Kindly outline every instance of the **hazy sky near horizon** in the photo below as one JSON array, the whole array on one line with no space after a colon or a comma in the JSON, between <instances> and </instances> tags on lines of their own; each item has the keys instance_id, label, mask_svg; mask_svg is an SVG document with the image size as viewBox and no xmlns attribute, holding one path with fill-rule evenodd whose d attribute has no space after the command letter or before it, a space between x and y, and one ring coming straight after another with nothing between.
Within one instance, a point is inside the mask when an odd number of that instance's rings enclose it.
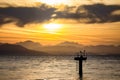
<instances>
[{"instance_id":1,"label":"hazy sky near horizon","mask_svg":"<svg viewBox=\"0 0 120 80\"><path fill-rule=\"evenodd\" d=\"M71 41L86 45L120 45L120 0L0 0L0 42L5 43L14 43L22 41L30 40L34 41L39 42L44 45L52 45L65 41Z\"/></svg>"}]
</instances>

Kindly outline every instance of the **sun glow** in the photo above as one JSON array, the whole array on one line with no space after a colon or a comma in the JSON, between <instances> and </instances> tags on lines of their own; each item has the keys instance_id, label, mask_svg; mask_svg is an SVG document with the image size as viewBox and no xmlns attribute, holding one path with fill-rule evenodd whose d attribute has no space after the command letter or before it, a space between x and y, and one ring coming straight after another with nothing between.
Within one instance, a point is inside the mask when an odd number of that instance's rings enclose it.
<instances>
[{"instance_id":1,"label":"sun glow","mask_svg":"<svg viewBox=\"0 0 120 80\"><path fill-rule=\"evenodd\" d=\"M46 28L49 33L53 33L57 31L62 25L61 24L57 24L52 23L48 24L45 24L44 26L45 30Z\"/></svg>"},{"instance_id":2,"label":"sun glow","mask_svg":"<svg viewBox=\"0 0 120 80\"><path fill-rule=\"evenodd\" d=\"M63 4L69 2L66 0L36 0L50 5Z\"/></svg>"}]
</instances>

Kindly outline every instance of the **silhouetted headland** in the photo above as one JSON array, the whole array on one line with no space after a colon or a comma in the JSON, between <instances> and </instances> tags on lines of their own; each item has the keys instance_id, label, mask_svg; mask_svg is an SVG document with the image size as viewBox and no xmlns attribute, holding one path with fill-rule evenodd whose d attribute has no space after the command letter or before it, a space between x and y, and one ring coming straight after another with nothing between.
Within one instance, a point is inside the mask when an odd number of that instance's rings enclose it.
<instances>
[{"instance_id":1,"label":"silhouetted headland","mask_svg":"<svg viewBox=\"0 0 120 80\"><path fill-rule=\"evenodd\" d=\"M49 55L46 53L41 51L37 51L31 50L19 45L11 44L4 44L0 45L0 56L32 56L45 55Z\"/></svg>"}]
</instances>

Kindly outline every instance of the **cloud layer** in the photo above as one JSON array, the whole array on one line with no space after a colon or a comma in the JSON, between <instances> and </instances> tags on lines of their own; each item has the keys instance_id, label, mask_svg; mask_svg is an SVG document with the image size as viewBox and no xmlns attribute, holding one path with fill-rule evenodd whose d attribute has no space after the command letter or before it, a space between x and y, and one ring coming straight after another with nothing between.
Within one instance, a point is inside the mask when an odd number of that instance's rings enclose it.
<instances>
[{"instance_id":1,"label":"cloud layer","mask_svg":"<svg viewBox=\"0 0 120 80\"><path fill-rule=\"evenodd\" d=\"M39 7L12 7L0 8L0 25L6 24L11 22L15 22L17 24L15 25L21 26L19 27L26 25L24 24L35 23L40 23L45 21L49 21L51 19L71 19L76 20L82 23L101 23L112 22L116 22L120 21L120 13L116 14L118 15L112 14L112 13L116 11L119 12L120 8L120 6L118 5L109 5L99 4L87 5L83 5L76 7L65 7L65 9L61 11L57 11L57 8L53 7L47 6L43 4ZM53 18L53 15L57 15L55 16ZM75 10L74 11L74 12L71 11Z\"/></svg>"},{"instance_id":2,"label":"cloud layer","mask_svg":"<svg viewBox=\"0 0 120 80\"><path fill-rule=\"evenodd\" d=\"M0 25L7 23L14 22L16 22L16 25L20 26L24 26L25 24L34 23L38 23L51 19L52 14L54 14L55 10L55 8L49 7L43 4L44 5L42 5L39 7L14 7L0 8Z\"/></svg>"},{"instance_id":3,"label":"cloud layer","mask_svg":"<svg viewBox=\"0 0 120 80\"><path fill-rule=\"evenodd\" d=\"M120 21L120 12L119 15L113 15L112 12L120 10L120 6L116 5L109 5L99 4L95 4L93 5L86 5L80 6L76 9L74 13L70 13L69 11L65 11L61 12L60 11L55 14L57 14L56 18L60 18L73 19L77 20L81 22L90 23L100 23L111 22L115 22ZM67 9L65 10L72 10L69 8Z\"/></svg>"}]
</instances>

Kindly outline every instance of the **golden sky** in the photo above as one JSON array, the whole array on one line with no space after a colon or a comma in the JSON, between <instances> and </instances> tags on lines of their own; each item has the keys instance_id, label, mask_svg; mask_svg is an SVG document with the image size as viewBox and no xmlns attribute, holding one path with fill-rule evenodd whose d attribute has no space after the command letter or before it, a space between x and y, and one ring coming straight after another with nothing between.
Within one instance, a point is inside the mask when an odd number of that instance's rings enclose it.
<instances>
[{"instance_id":1,"label":"golden sky","mask_svg":"<svg viewBox=\"0 0 120 80\"><path fill-rule=\"evenodd\" d=\"M86 45L120 45L120 5L120 0L0 0L0 42L5 43L14 43L22 41L30 40L34 41L39 42L44 45L52 45L65 41L71 41Z\"/></svg>"}]
</instances>

